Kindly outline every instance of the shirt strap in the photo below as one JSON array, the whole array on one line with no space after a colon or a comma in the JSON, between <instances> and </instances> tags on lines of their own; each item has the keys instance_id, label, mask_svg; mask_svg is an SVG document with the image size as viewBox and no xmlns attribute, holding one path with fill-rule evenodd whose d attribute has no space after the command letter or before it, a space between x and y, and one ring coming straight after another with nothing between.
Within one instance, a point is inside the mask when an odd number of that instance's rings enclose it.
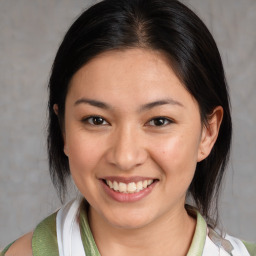
<instances>
[{"instance_id":1,"label":"shirt strap","mask_svg":"<svg viewBox=\"0 0 256 256\"><path fill-rule=\"evenodd\" d=\"M80 215L80 224L81 234L82 240L86 255L89 255L100 256L98 249L92 234L89 224L87 214L86 204L85 201L82 207L81 206Z\"/></svg>"},{"instance_id":2,"label":"shirt strap","mask_svg":"<svg viewBox=\"0 0 256 256\"><path fill-rule=\"evenodd\" d=\"M56 219L57 239L58 243L59 255L64 256L69 256L73 255L78 256L85 256L85 252L81 238L78 215L79 216L81 201L79 198L68 203L58 211Z\"/></svg>"},{"instance_id":3,"label":"shirt strap","mask_svg":"<svg viewBox=\"0 0 256 256\"><path fill-rule=\"evenodd\" d=\"M33 256L57 255L59 255L58 250L57 238L56 233L56 214L58 213L54 213L38 224L33 234L32 243Z\"/></svg>"},{"instance_id":4,"label":"shirt strap","mask_svg":"<svg viewBox=\"0 0 256 256\"><path fill-rule=\"evenodd\" d=\"M197 210L192 207L187 205L187 210L190 215L196 215L196 222L197 220L196 228L191 245L189 250L187 256L202 256L205 244L207 233L207 225L204 219Z\"/></svg>"}]
</instances>

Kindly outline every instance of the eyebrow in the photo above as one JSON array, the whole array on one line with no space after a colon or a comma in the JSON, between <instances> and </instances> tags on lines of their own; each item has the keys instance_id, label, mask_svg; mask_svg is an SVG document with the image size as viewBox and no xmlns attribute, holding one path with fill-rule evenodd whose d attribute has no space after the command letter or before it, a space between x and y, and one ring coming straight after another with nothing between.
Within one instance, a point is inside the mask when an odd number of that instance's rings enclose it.
<instances>
[{"instance_id":1,"label":"eyebrow","mask_svg":"<svg viewBox=\"0 0 256 256\"><path fill-rule=\"evenodd\" d=\"M77 100L74 105L76 106L82 104L89 104L89 105L104 109L110 109L111 107L111 106L103 102L95 100L84 98L80 98L82 99Z\"/></svg>"},{"instance_id":2,"label":"eyebrow","mask_svg":"<svg viewBox=\"0 0 256 256\"><path fill-rule=\"evenodd\" d=\"M148 110L158 106L167 105L167 104L170 105L174 105L182 107L184 107L184 105L178 101L177 101L173 99L169 98L167 99L159 100L152 102L146 104L141 106L139 110L140 112Z\"/></svg>"},{"instance_id":3,"label":"eyebrow","mask_svg":"<svg viewBox=\"0 0 256 256\"><path fill-rule=\"evenodd\" d=\"M171 98L169 98L165 99L159 100L142 105L139 109L139 112L142 112L153 108L158 106L167 105L174 105L182 107L184 107L184 105L178 101L175 100ZM82 104L88 104L92 106L108 110L113 108L112 106L108 104L101 101L86 98L82 98L78 100L77 100L74 105L76 106Z\"/></svg>"}]
</instances>

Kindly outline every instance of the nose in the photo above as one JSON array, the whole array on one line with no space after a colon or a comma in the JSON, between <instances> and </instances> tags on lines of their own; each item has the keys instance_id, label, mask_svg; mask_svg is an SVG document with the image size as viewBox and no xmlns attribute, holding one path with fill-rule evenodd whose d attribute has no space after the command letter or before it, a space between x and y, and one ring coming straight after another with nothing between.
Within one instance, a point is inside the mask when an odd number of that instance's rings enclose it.
<instances>
[{"instance_id":1,"label":"nose","mask_svg":"<svg viewBox=\"0 0 256 256\"><path fill-rule=\"evenodd\" d=\"M109 163L116 166L119 170L126 171L131 170L138 166L142 165L147 159L147 152L144 146L144 141L142 137L137 130L130 127L126 127L112 133L110 147L107 154L107 159Z\"/></svg>"}]
</instances>

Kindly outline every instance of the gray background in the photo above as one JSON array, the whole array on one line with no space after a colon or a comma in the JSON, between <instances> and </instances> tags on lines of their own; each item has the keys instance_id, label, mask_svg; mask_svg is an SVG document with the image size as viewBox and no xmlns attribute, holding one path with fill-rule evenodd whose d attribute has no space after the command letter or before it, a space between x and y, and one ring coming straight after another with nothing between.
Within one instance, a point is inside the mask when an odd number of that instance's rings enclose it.
<instances>
[{"instance_id":1,"label":"gray background","mask_svg":"<svg viewBox=\"0 0 256 256\"><path fill-rule=\"evenodd\" d=\"M0 248L26 232L30 231L42 219L60 206L48 174L45 133L46 121L47 83L52 62L58 46L65 32L71 23L84 7L95 1L70 0L0 0L0 170ZM247 240L256 241L256 128L256 99L256 0L187 0L186 2L205 21L216 40L221 52L231 92L231 98L233 107L234 135L231 160L220 203L221 215L221 222L229 233Z\"/></svg>"}]
</instances>

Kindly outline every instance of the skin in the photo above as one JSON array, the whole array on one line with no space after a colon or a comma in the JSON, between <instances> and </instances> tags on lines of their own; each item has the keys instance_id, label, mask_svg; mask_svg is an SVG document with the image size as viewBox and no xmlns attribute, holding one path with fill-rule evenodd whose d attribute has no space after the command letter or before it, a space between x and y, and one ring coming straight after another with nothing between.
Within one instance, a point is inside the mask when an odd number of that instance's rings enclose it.
<instances>
[{"instance_id":1,"label":"skin","mask_svg":"<svg viewBox=\"0 0 256 256\"><path fill-rule=\"evenodd\" d=\"M32 245L31 247L33 232L31 232L23 236L17 240L15 242L9 249L5 255L8 256L33 256L32 251Z\"/></svg>"},{"instance_id":2,"label":"skin","mask_svg":"<svg viewBox=\"0 0 256 256\"><path fill-rule=\"evenodd\" d=\"M72 175L77 187L90 204L89 221L95 240L101 254L105 256L116 255L186 255L193 237L196 221L190 217L184 208L186 193L194 175L196 164L208 156L217 138L223 112L221 106L214 109L207 126L202 126L198 105L175 74L164 55L156 51L141 49L128 49L130 50L106 52L93 59L78 71L72 78L66 101L64 134L64 152L68 156ZM108 176L122 178L149 177L155 180L154 186L151 192L141 199L133 202L118 202L108 195L103 188L102 179ZM102 121L94 124L92 116L100 116ZM58 113L58 105L53 107ZM162 125L155 125L162 121Z\"/></svg>"},{"instance_id":3,"label":"skin","mask_svg":"<svg viewBox=\"0 0 256 256\"><path fill-rule=\"evenodd\" d=\"M191 242L196 222L189 216L184 208L186 192L193 177L197 162L205 158L209 153L217 137L218 130L222 115L221 108L216 109L210 121L211 125L207 128L202 127L198 104L184 87L171 68L168 62L161 53L139 49L131 49L123 51L114 51L103 54L95 58L77 72L72 79L66 101L64 138L65 142L64 151L68 157L73 178L78 188L91 205L89 213L90 224L97 244L102 255L130 255L134 253L138 255L185 255ZM127 178L138 176L151 178L157 181L151 193L139 201L126 203L118 202L109 197L102 187L101 179L107 176ZM104 119L102 125L95 125L92 121L91 116L100 116ZM162 126L155 126L154 119L163 116L167 118ZM87 99L103 103L107 106L91 104ZM158 102L170 101L164 105ZM159 103L144 107L153 102ZM176 241L176 246L169 241Z\"/></svg>"}]
</instances>

